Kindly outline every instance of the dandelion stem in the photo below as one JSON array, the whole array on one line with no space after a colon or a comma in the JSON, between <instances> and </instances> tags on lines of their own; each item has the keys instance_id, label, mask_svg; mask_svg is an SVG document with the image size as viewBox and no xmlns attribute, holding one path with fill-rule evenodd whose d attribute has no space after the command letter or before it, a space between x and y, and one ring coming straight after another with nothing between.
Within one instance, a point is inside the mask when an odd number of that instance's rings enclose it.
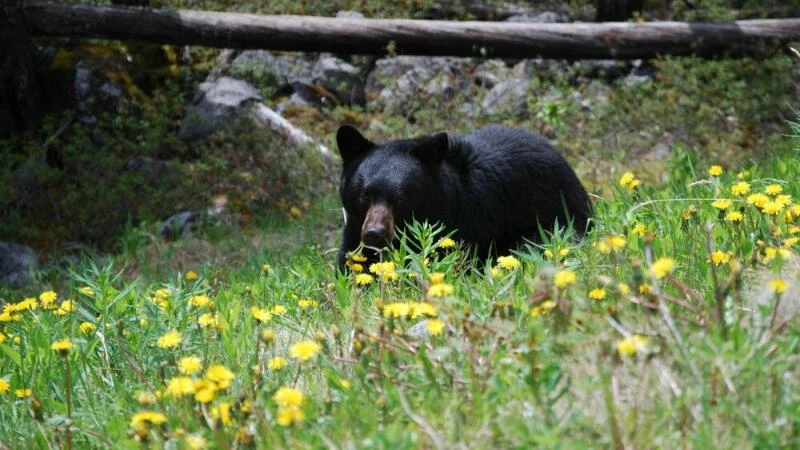
<instances>
[{"instance_id":1,"label":"dandelion stem","mask_svg":"<svg viewBox=\"0 0 800 450\"><path fill-rule=\"evenodd\" d=\"M67 418L68 418L66 431L67 449L72 450L73 447L72 443L71 424L72 402L71 387L71 371L67 353L65 352L63 359L65 366L65 384L66 392L67 414Z\"/></svg>"},{"instance_id":2,"label":"dandelion stem","mask_svg":"<svg viewBox=\"0 0 800 450\"><path fill-rule=\"evenodd\" d=\"M712 234L713 222L706 225L707 246L714 292L716 307L715 317L720 327L720 333L723 340L727 340L727 327L725 318L724 299L720 288L716 266L713 258L714 252L714 244Z\"/></svg>"}]
</instances>

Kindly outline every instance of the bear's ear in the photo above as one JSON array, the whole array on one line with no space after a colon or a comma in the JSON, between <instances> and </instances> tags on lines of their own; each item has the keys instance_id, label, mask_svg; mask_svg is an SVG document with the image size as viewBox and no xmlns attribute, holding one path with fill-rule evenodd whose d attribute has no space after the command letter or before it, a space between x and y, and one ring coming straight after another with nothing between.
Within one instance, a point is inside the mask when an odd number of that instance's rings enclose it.
<instances>
[{"instance_id":1,"label":"bear's ear","mask_svg":"<svg viewBox=\"0 0 800 450\"><path fill-rule=\"evenodd\" d=\"M445 159L448 153L450 145L450 137L445 131L431 136L422 137L416 140L416 145L410 150L410 154L416 157L423 162L434 165L439 164Z\"/></svg>"},{"instance_id":2,"label":"bear's ear","mask_svg":"<svg viewBox=\"0 0 800 450\"><path fill-rule=\"evenodd\" d=\"M343 125L339 127L336 137L338 149L342 158L345 163L362 153L365 152L376 145L367 139L354 127L350 125Z\"/></svg>"}]
</instances>

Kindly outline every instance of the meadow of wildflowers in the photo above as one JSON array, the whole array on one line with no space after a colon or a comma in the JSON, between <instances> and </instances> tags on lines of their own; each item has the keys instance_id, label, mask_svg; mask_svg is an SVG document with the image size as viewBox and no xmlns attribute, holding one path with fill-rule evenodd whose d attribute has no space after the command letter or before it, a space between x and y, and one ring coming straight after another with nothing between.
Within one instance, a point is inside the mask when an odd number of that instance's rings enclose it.
<instances>
[{"instance_id":1,"label":"meadow of wildflowers","mask_svg":"<svg viewBox=\"0 0 800 450\"><path fill-rule=\"evenodd\" d=\"M329 255L311 247L287 262L260 261L254 270L220 276L217 268L197 268L161 284L124 278L124 268L87 263L71 275L69 286L29 292L27 296L8 300L0 316L0 442L9 448L453 448L566 448L800 447L800 396L797 357L800 344L797 247L800 240L800 205L796 180L800 162L790 159L744 170L713 165L676 167L667 185L651 186L631 172L620 175L610 193L596 202L597 220L586 239L578 243L565 232L485 264L476 264L442 228L415 223L382 262L368 265L359 254L350 255L347 274L335 277Z\"/></svg>"}]
</instances>

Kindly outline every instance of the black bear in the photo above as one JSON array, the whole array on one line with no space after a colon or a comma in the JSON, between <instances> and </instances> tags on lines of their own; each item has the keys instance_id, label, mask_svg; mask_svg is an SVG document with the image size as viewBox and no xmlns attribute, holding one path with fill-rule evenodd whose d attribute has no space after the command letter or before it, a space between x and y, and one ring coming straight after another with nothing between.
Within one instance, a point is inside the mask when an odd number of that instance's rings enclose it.
<instances>
[{"instance_id":1,"label":"black bear","mask_svg":"<svg viewBox=\"0 0 800 450\"><path fill-rule=\"evenodd\" d=\"M343 268L348 254L363 242L370 247L384 247L394 241L394 228L414 219L444 224L448 230L456 230L455 237L467 243L479 258L484 259L490 253L503 254L526 239L536 241L540 239L540 229L552 230L556 222L561 226L571 222L578 236L585 234L592 211L588 195L570 165L544 138L523 129L491 125L459 137L444 133L377 144L367 140L355 127L344 125L337 130L337 144L343 163L340 184L340 194L346 222L338 258L339 269Z\"/></svg>"}]
</instances>

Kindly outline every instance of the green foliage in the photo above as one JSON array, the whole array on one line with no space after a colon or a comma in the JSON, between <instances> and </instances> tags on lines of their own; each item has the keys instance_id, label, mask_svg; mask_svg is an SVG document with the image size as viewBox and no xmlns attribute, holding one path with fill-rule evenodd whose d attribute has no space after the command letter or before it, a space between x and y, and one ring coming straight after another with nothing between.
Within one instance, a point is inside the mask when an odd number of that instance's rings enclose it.
<instances>
[{"instance_id":1,"label":"green foliage","mask_svg":"<svg viewBox=\"0 0 800 450\"><path fill-rule=\"evenodd\" d=\"M384 254L384 262L364 268L351 256L351 273L335 275L331 256L318 243L321 230L328 229L334 201L328 199L301 224L275 230L300 239L280 252L275 245L252 249L246 262L234 265L199 261L191 274L185 269L131 279L118 264L81 263L69 273L69 284L50 295L31 290L19 295L38 299L10 303L1 317L0 376L11 384L0 406L0 425L7 445L45 447L47 442L72 440L74 447L188 446L201 437L211 449L235 446L314 448L333 442L388 448L444 446L527 448L542 446L719 447L792 447L799 444L795 432L800 401L795 388L798 329L795 315L800 208L788 202L800 194L794 177L800 166L794 151L744 170L714 167L685 149L671 158L666 180L658 185L627 176L596 204L597 224L581 243L557 233L542 244L479 266L466 257L463 247L449 247L442 226L414 223L400 237L397 250ZM215 381L207 403L201 400L214 372L225 373L232 372L233 382ZM292 405L277 393L284 387L302 392ZM63 355L49 346L67 337L74 347ZM164 424L140 421L142 413L163 414ZM189 355L199 357L200 370L181 369ZM32 388L32 397L16 397L16 389ZM748 194L731 189L742 181L750 185ZM167 338L173 330L181 333L173 348ZM730 212L741 213L741 220L730 220ZM765 203L750 195L764 193Z\"/></svg>"}]
</instances>

